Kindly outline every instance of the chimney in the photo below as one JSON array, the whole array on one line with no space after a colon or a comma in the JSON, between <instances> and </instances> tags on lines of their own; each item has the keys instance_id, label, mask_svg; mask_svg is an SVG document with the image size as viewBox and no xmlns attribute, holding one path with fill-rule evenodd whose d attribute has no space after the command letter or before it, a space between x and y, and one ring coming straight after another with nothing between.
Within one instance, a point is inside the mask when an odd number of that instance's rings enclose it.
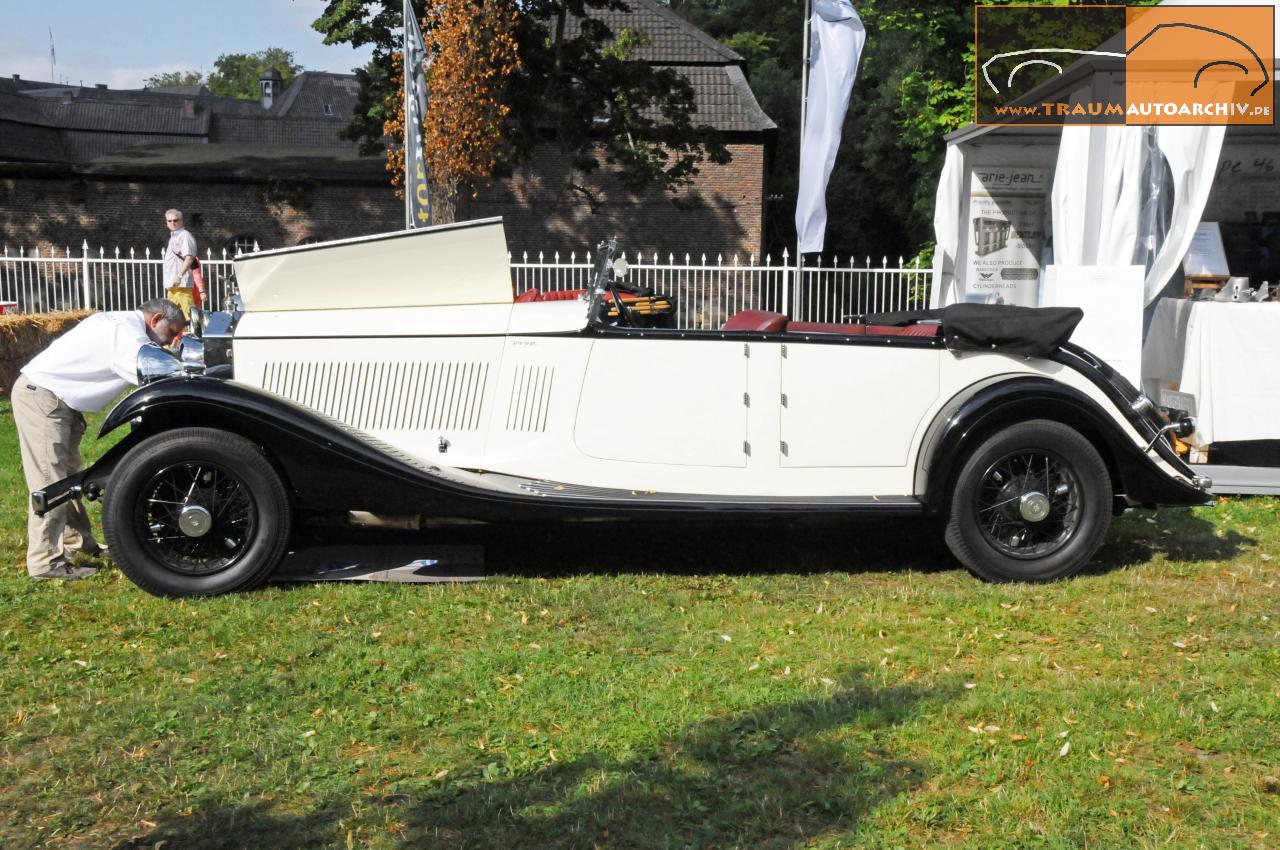
<instances>
[{"instance_id":1,"label":"chimney","mask_svg":"<svg viewBox=\"0 0 1280 850\"><path fill-rule=\"evenodd\" d=\"M275 68L267 68L262 74L260 81L260 102L263 109L268 111L272 108L275 98L282 92L283 84L283 77Z\"/></svg>"},{"instance_id":2,"label":"chimney","mask_svg":"<svg viewBox=\"0 0 1280 850\"><path fill-rule=\"evenodd\" d=\"M95 88L101 90L105 90L108 88L108 84L99 83L95 84Z\"/></svg>"},{"instance_id":3,"label":"chimney","mask_svg":"<svg viewBox=\"0 0 1280 850\"><path fill-rule=\"evenodd\" d=\"M14 82L19 81L21 80L20 74L15 73L11 75Z\"/></svg>"}]
</instances>

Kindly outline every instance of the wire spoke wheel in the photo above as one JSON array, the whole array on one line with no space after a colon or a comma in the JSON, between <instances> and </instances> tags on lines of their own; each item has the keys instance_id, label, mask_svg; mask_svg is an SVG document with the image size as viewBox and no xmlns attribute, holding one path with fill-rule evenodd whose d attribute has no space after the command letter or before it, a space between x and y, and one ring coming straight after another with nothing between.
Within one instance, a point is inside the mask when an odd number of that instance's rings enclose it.
<instances>
[{"instance_id":1,"label":"wire spoke wheel","mask_svg":"<svg viewBox=\"0 0 1280 850\"><path fill-rule=\"evenodd\" d=\"M245 553L257 527L255 502L245 482L228 470L209 462L183 462L164 467L151 476L139 492L135 513L138 535L148 553L167 568L183 575L201 576L212 574L234 565Z\"/></svg>"},{"instance_id":2,"label":"wire spoke wheel","mask_svg":"<svg viewBox=\"0 0 1280 850\"><path fill-rule=\"evenodd\" d=\"M272 463L258 446L241 436L205 426L170 430L142 439L127 452L107 486L103 506L104 531L113 554L122 571L142 589L157 596L178 597L207 596L249 589L265 580L285 556L291 535L292 513L288 491Z\"/></svg>"},{"instance_id":3,"label":"wire spoke wheel","mask_svg":"<svg viewBox=\"0 0 1280 850\"><path fill-rule=\"evenodd\" d=\"M959 561L974 573L991 581L1050 581L1070 576L1084 567L1106 537L1114 496L1108 466L1085 435L1063 423L1049 420L1030 420L1012 424L994 433L968 452L953 485L945 532L946 542Z\"/></svg>"},{"instance_id":4,"label":"wire spoke wheel","mask_svg":"<svg viewBox=\"0 0 1280 850\"><path fill-rule=\"evenodd\" d=\"M1069 541L1079 522L1080 508L1080 484L1070 466L1056 455L1045 451L1022 451L1006 455L990 465L981 478L975 504L976 522L984 537L993 548L1013 558L1028 559L1040 558L1055 552Z\"/></svg>"}]
</instances>

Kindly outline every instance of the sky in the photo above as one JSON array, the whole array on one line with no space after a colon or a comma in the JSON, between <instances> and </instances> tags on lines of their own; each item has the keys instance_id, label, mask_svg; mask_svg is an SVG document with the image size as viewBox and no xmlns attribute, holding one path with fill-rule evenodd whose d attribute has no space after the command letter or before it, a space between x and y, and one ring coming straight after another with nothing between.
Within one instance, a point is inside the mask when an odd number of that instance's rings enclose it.
<instances>
[{"instance_id":1,"label":"sky","mask_svg":"<svg viewBox=\"0 0 1280 850\"><path fill-rule=\"evenodd\" d=\"M200 70L208 74L220 54L255 52L272 46L294 51L295 60L307 70L347 73L368 61L373 49L367 45L357 50L347 45L326 46L310 23L322 13L326 0L71 0L0 0L0 75L20 74L24 79L91 85L104 83L113 88L140 88L149 76L168 71ZM56 54L55 81L50 71L50 27Z\"/></svg>"}]
</instances>

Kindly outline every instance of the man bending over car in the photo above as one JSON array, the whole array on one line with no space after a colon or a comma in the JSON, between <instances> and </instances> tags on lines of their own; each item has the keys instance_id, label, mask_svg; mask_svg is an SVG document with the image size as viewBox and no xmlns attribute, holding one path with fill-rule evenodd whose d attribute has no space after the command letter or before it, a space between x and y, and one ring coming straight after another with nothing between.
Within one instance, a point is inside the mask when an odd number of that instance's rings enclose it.
<instances>
[{"instance_id":1,"label":"man bending over car","mask_svg":"<svg viewBox=\"0 0 1280 850\"><path fill-rule=\"evenodd\" d=\"M95 313L56 340L24 366L10 393L28 491L41 489L81 470L80 443L86 428L84 413L101 410L130 384L137 384L138 352L150 343L167 347L187 323L181 311L173 302L160 298L145 302L138 310ZM28 506L28 539L27 566L30 577L41 579L78 579L94 575L96 567L71 565L69 555L98 556L104 552L94 538L88 516L80 499L73 499L40 517Z\"/></svg>"}]
</instances>

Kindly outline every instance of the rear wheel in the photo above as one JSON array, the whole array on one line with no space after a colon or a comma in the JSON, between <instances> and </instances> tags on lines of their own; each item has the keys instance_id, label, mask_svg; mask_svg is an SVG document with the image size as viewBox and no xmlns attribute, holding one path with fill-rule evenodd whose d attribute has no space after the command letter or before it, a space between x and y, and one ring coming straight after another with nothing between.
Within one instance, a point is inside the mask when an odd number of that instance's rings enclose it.
<instances>
[{"instance_id":1,"label":"rear wheel","mask_svg":"<svg viewBox=\"0 0 1280 850\"><path fill-rule=\"evenodd\" d=\"M1046 420L1033 420L1003 429L980 445L963 464L952 493L945 536L952 553L970 570L986 580L1043 582L1070 576L1083 568L1104 540L1110 524L1112 493L1110 477L1103 459L1083 435L1068 426Z\"/></svg>"},{"instance_id":2,"label":"rear wheel","mask_svg":"<svg viewBox=\"0 0 1280 850\"><path fill-rule=\"evenodd\" d=\"M212 595L248 589L265 579L276 567L287 549L291 522L290 505L283 482L260 450L243 437L214 429L188 428L171 431L142 441L122 459L106 491L103 509L104 534L122 571L142 589L159 596L180 597Z\"/></svg>"}]
</instances>

